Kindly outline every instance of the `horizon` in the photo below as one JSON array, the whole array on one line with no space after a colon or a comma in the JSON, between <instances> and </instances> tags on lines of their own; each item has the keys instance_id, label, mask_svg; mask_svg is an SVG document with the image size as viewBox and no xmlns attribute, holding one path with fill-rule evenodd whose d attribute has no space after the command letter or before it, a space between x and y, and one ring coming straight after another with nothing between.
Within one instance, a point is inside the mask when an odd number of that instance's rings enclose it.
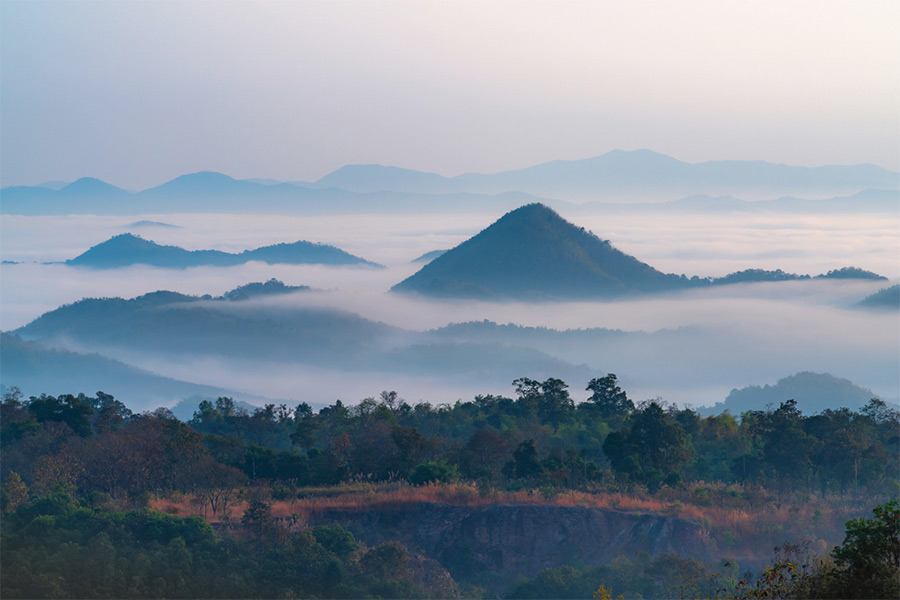
<instances>
[{"instance_id":1,"label":"horizon","mask_svg":"<svg viewBox=\"0 0 900 600\"><path fill-rule=\"evenodd\" d=\"M688 165L728 162L761 163L770 165L813 169L839 167L860 167L873 166L892 173L900 172L872 163L859 163L802 165L776 162L763 159L713 159L696 162L685 161L677 157L646 148L627 150L617 148L601 154L571 159L554 159L495 172L471 171L451 175L430 171L422 171L397 164L365 163L347 163L314 179L305 180L295 179L280 180L271 178L254 176L244 177L236 177L229 173L207 169L183 173L144 188L129 188L89 174L70 180L51 179L29 184L14 184L10 185L0 182L0 190L13 187L42 187L48 184L61 184L58 190L82 180L94 180L133 193L140 193L185 177L200 175L222 175L234 180L254 183L267 180L272 183L259 184L264 185L287 184L291 185L314 184L331 175L349 167L378 167L388 169L395 169L429 175L435 175L448 179L469 175L495 175L507 172L523 170L543 165L561 162L570 163L581 162L604 157L611 154L621 153L625 154L648 153L673 159Z\"/></svg>"},{"instance_id":2,"label":"horizon","mask_svg":"<svg viewBox=\"0 0 900 600\"><path fill-rule=\"evenodd\" d=\"M900 7L890 2L812 4L801 1L773 4L697 1L672 6L655 3L455 3L451 5L404 2L190 3L3 2L0 6L0 124L2 128L0 178L4 187L94 177L128 189L143 189L181 174L209 170L241 178L312 181L347 164L401 165L412 170L445 174L494 173L550 161L600 155L615 148L648 148L693 164L713 160L760 160L797 166L868 164L899 171L900 93Z\"/></svg>"}]
</instances>

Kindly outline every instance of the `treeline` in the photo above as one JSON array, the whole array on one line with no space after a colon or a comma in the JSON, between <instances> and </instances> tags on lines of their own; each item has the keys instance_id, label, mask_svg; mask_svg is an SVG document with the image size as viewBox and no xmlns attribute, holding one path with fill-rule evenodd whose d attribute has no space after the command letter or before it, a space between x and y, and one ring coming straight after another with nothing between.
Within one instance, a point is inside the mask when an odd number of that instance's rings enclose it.
<instances>
[{"instance_id":1,"label":"treeline","mask_svg":"<svg viewBox=\"0 0 900 600\"><path fill-rule=\"evenodd\" d=\"M409 404L390 391L348 407L340 401L315 412L304 402L295 407L268 405L248 413L228 398L202 402L189 423L178 422L166 408L136 416L120 401L100 391L95 397L65 395L33 397L24 402L15 389L3 398L0 431L4 455L2 476L14 471L29 488L45 492L61 483L81 493L100 491L115 497L170 490L190 491L235 488L248 481L264 480L289 486L328 485L350 480L405 480L413 484L467 480L514 489L530 486L588 490L603 486L650 491L697 482L759 485L771 490L831 495L896 493L900 468L900 419L897 412L875 398L859 412L827 409L816 415L803 415L791 399L772 409L702 417L696 411L655 400L634 404L612 374L589 382L590 399L576 406L563 380L515 380L516 397L484 396L451 405Z\"/></svg>"},{"instance_id":2,"label":"treeline","mask_svg":"<svg viewBox=\"0 0 900 600\"><path fill-rule=\"evenodd\" d=\"M446 598L457 596L456 583L437 564L409 555L403 546L390 542L369 549L361 548L351 533L334 524L291 533L278 527L263 503L254 503L244 516L240 536L220 536L200 517L181 518L146 509L125 511L105 510L95 506L78 505L66 493L56 493L22 505L14 512L4 514L0 544L3 560L0 593L4 598Z\"/></svg>"},{"instance_id":3,"label":"treeline","mask_svg":"<svg viewBox=\"0 0 900 600\"><path fill-rule=\"evenodd\" d=\"M756 505L753 489L791 496L853 496L873 505L896 495L900 470L900 419L897 412L875 398L859 412L842 409L804 416L790 399L768 410L702 417L696 411L655 400L634 404L612 374L589 381L590 399L575 405L563 380L515 380L515 397L483 396L450 405L409 404L392 391L348 407L339 401L316 412L304 403L243 410L227 397L202 402L188 423L178 421L167 408L136 415L110 394L23 397L13 388L0 402L0 509L2 513L0 595L7 597L448 597L458 592L446 571L396 544L363 548L341 529L304 530L279 526L271 512L272 500L296 499L306 486L326 486L348 482L405 482L409 485L470 480L480 489L600 492L608 490L654 495L665 489L680 490L700 507L714 504L709 487L716 481L746 494L746 505ZM541 580L584 591L600 580L619 593L663 596L672 592L663 579L641 576L642 569L683 571L708 588L716 577L684 559L630 557L608 567L549 571L511 591L520 596L547 596ZM226 527L217 535L199 518L182 519L145 509L154 497L179 498ZM102 569L84 557L104 557Z\"/></svg>"}]
</instances>

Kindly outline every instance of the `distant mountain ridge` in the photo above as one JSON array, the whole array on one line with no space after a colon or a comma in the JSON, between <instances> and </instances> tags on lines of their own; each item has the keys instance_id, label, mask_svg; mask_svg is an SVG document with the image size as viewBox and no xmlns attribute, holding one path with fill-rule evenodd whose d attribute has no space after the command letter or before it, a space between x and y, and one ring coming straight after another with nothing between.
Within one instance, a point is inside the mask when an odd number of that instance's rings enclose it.
<instances>
[{"instance_id":1,"label":"distant mountain ridge","mask_svg":"<svg viewBox=\"0 0 900 600\"><path fill-rule=\"evenodd\" d=\"M886 189L900 189L900 174L869 164L846 166L800 167L759 161L712 161L692 164L649 150L622 151L614 150L600 156L577 160L556 160L524 168L490 174L468 173L453 177L376 165L346 165L315 182L314 187L334 187L355 192L392 191L427 193L477 192L492 193L514 190L561 199L591 199L592 195L608 191L649 191L663 189L691 194L716 193L739 190L781 191L788 194L791 190L827 189L854 192L869 188Z\"/></svg>"},{"instance_id":2,"label":"distant mountain ridge","mask_svg":"<svg viewBox=\"0 0 900 600\"><path fill-rule=\"evenodd\" d=\"M568 222L547 206L540 204L530 204L511 211L475 236L430 261L414 274L391 288L392 292L415 292L426 296L472 298L491 300L568 300L608 298L737 283L810 279L811 275L798 275L777 270L748 269L717 278L703 278L663 273L629 255L614 248L610 243ZM886 279L880 275L848 266L817 278Z\"/></svg>"},{"instance_id":3,"label":"distant mountain ridge","mask_svg":"<svg viewBox=\"0 0 900 600\"><path fill-rule=\"evenodd\" d=\"M270 180L238 180L220 173L207 171L183 175L135 194L93 178L83 178L57 190L46 186L13 186L0 189L4 214L128 213L210 211L216 212L386 210L434 210L454 197L453 201L473 207L483 206L486 199L502 207L502 194L514 192L557 201L587 201L644 202L653 199L669 201L684 197L746 194L758 200L795 194L818 197L851 196L867 190L897 193L900 189L900 174L869 164L845 166L799 167L759 161L712 161L692 164L648 150L623 151L615 150L599 156L577 160L556 160L524 168L489 174L467 173L453 177L383 165L346 165L314 182L277 182ZM847 203L818 207L813 200L812 208L842 210ZM797 199L793 210L800 210L808 200Z\"/></svg>"},{"instance_id":4,"label":"distant mountain ridge","mask_svg":"<svg viewBox=\"0 0 900 600\"><path fill-rule=\"evenodd\" d=\"M175 246L160 245L132 234L127 233L115 236L72 259L65 261L66 265L96 268L116 268L140 264L169 268L183 268L199 266L231 266L252 261L261 261L270 264L314 264L351 265L377 267L381 266L329 245L300 241L289 244L277 244L235 254L214 250L199 250L191 251Z\"/></svg>"}]
</instances>

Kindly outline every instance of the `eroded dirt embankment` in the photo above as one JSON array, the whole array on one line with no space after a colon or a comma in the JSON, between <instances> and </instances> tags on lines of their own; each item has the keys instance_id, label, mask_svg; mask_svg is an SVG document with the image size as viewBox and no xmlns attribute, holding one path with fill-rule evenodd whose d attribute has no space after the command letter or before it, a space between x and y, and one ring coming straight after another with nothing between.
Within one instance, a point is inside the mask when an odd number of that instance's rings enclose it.
<instances>
[{"instance_id":1,"label":"eroded dirt embankment","mask_svg":"<svg viewBox=\"0 0 900 600\"><path fill-rule=\"evenodd\" d=\"M668 552L705 561L710 557L712 544L700 525L689 520L659 515L626 513L606 509L544 505L493 504L482 506L465 506L428 502L418 503L362 509L326 509L308 514L308 525L337 523L352 531L358 539L372 546L390 540L400 541L410 549L440 562L456 578L465 581L474 575L496 574L498 583L522 576L532 576L544 568L573 564L592 566L604 564L621 555L633 556L644 551L655 557Z\"/></svg>"}]
</instances>

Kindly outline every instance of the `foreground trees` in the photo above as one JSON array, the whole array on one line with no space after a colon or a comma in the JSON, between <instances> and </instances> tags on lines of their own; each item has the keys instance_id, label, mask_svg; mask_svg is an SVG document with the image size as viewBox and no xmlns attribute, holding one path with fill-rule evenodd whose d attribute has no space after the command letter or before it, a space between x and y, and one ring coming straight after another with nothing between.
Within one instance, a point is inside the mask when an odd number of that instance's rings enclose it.
<instances>
[{"instance_id":1,"label":"foreground trees","mask_svg":"<svg viewBox=\"0 0 900 600\"><path fill-rule=\"evenodd\" d=\"M0 579L0 596L7 598L298 598L307 597L352 598L386 597L397 598L453 597L457 590L445 571L432 567L424 573L412 569L414 561L400 544L388 543L363 551L349 532L335 525L287 533L274 524L264 504L245 514L245 535L238 537L219 536L201 517L180 518L147 509L121 512L80 507L68 494L57 493L20 506L15 512L5 514L0 541L3 563Z\"/></svg>"},{"instance_id":2,"label":"foreground trees","mask_svg":"<svg viewBox=\"0 0 900 600\"><path fill-rule=\"evenodd\" d=\"M900 420L895 410L875 399L859 413L841 408L804 416L790 399L769 410L703 417L695 411L656 400L634 404L612 374L590 381L591 400L575 405L563 380L515 380L515 398L484 396L451 405L409 404L392 391L348 407L339 401L316 412L306 404L244 410L228 397L202 402L189 423L180 422L164 409L136 415L109 394L41 396L25 400L13 389L0 402L0 508L3 512L4 585L14 596L26 589L16 574L64 549L32 545L31 538L50 531L52 544L71 544L65 552L110 556L107 541L119 555L119 516L95 525L86 538L69 533L88 517L87 506L109 515L146 507L152 498L188 498L194 512L235 526L234 507L258 500L242 530L260 557L241 558L262 569L262 555L276 568L308 551L325 562L317 575L333 583L331 589L353 576L358 594L413 594L411 584L377 587L383 564L406 565L397 572L419 572L397 548L386 548L363 561L358 552L337 551L339 532L327 542L277 532L266 498L291 502L330 485L384 482L397 488L463 480L473 495L483 499L498 490L549 500L576 491L586 498L601 494L637 497L654 511L679 514L682 502L691 504L690 518L702 520L705 508L728 502L791 514L793 533L822 533L822 514L802 509L811 497L831 499L824 509L852 501L855 507L882 503L896 495L900 465ZM897 504L880 507L874 518L851 522L845 543L833 553L830 569L802 581L834 595L894 593L897 568ZM112 595L171 595L171 589L144 581L131 592L124 581L103 580L76 589ZM156 577L153 565L187 558L176 537L166 538L162 554L135 559L140 577ZM566 589L598 589L578 572L558 571L544 576ZM235 540L199 537L192 578L202 572L204 543L232 553ZM282 587L261 587L265 594L326 593L296 578ZM739 531L711 531L723 554L736 548ZM784 540L778 523L769 523L760 537L769 547ZM673 559L655 566L656 572L693 572L694 566ZM604 580L614 591L638 577L637 565L628 577ZM59 595L50 575L45 588L27 594ZM773 578L780 576L790 561L778 560ZM6 562L7 552L21 552L15 562ZM165 521L148 517L152 530ZM248 580L233 586L266 584ZM68 571L49 571L64 579ZM253 494L265 489L264 502Z\"/></svg>"}]
</instances>

